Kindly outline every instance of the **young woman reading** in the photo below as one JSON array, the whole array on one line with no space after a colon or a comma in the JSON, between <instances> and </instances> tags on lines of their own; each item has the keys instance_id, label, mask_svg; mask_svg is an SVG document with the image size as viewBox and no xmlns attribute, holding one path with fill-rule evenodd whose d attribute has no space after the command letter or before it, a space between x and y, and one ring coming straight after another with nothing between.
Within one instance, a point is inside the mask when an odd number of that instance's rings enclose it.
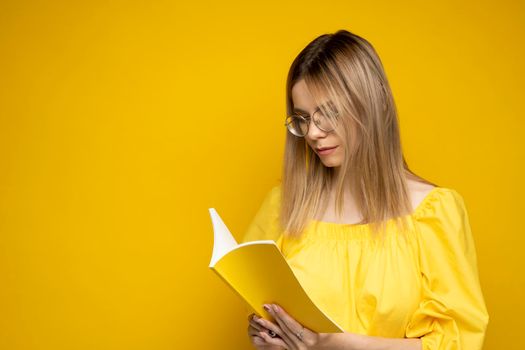
<instances>
[{"instance_id":1,"label":"young woman reading","mask_svg":"<svg viewBox=\"0 0 525 350\"><path fill-rule=\"evenodd\" d=\"M391 90L379 57L370 42L344 29L335 33L322 35L306 46L292 63L287 80L287 130L282 180L269 191L243 240L274 239L302 285L316 304L344 329L344 333L316 333L304 327L277 304L264 305L277 322L249 315L248 335L256 349L473 350L481 350L489 318L478 278L476 252L464 200L456 190L434 184L416 175L409 169L402 152L397 112Z\"/></svg>"}]
</instances>

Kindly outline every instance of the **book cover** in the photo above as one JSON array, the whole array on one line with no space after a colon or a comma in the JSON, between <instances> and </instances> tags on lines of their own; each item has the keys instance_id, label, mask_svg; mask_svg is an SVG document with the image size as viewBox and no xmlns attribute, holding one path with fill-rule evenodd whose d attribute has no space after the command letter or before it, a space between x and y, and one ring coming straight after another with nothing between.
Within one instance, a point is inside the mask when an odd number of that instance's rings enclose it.
<instances>
[{"instance_id":1,"label":"book cover","mask_svg":"<svg viewBox=\"0 0 525 350\"><path fill-rule=\"evenodd\" d=\"M251 241L238 244L214 208L209 208L214 234L213 251L209 266L217 275L239 295L256 314L269 320L275 322L272 316L264 310L263 303L274 303L279 305L291 316L305 327L318 333L339 333L345 331L327 315L323 313L308 296L276 244L273 240L265 240Z\"/></svg>"}]
</instances>

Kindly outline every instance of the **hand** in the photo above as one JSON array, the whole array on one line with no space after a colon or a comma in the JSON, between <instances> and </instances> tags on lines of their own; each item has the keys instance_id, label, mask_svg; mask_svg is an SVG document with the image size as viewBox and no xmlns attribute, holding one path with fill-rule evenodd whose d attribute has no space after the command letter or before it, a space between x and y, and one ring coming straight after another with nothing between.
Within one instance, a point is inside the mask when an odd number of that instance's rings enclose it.
<instances>
[{"instance_id":1,"label":"hand","mask_svg":"<svg viewBox=\"0 0 525 350\"><path fill-rule=\"evenodd\" d=\"M293 350L311 350L315 349L320 345L321 335L304 327L284 311L282 308L275 304L265 304L264 307L274 318L277 324L261 318L256 321L261 326L275 333L277 337L271 337L267 332L261 332L261 335L267 343L274 345L280 346L286 349Z\"/></svg>"},{"instance_id":2,"label":"hand","mask_svg":"<svg viewBox=\"0 0 525 350\"><path fill-rule=\"evenodd\" d=\"M258 323L257 320L260 319L256 314L253 313L248 317L249 321L248 334L250 338L252 345L256 347L256 349L261 350L287 350L281 346L268 343L266 341L263 334L265 334L269 337L269 333L275 334L269 331L268 329Z\"/></svg>"}]
</instances>

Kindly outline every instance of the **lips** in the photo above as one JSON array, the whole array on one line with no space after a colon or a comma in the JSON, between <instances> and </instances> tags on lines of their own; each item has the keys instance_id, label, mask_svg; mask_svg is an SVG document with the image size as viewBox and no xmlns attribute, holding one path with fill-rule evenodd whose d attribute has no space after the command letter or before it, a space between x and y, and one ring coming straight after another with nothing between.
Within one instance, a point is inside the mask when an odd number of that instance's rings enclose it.
<instances>
[{"instance_id":1,"label":"lips","mask_svg":"<svg viewBox=\"0 0 525 350\"><path fill-rule=\"evenodd\" d=\"M332 147L327 147L315 148L319 151L322 151L335 148L339 146L334 146Z\"/></svg>"}]
</instances>

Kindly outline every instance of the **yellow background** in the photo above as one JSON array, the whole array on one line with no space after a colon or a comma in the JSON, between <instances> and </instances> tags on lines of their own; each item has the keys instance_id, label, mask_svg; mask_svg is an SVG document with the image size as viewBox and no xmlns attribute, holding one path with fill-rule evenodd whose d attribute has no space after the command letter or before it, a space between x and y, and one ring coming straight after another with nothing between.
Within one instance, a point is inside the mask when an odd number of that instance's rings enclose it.
<instances>
[{"instance_id":1,"label":"yellow background","mask_svg":"<svg viewBox=\"0 0 525 350\"><path fill-rule=\"evenodd\" d=\"M442 1L436 2L350 1L181 2L175 1L27 1L4 0L0 4L0 349L249 349L243 303L207 267L211 255L212 234L208 208L215 207L237 238L241 237L270 187L280 178L284 136L284 85L289 65L300 50L317 35L343 28L365 37L375 46L383 62L399 108L403 145L408 161L418 174L461 193L466 201L477 246L481 282L491 318L484 349L523 349L524 281L524 121L525 7L523 1Z\"/></svg>"}]
</instances>

